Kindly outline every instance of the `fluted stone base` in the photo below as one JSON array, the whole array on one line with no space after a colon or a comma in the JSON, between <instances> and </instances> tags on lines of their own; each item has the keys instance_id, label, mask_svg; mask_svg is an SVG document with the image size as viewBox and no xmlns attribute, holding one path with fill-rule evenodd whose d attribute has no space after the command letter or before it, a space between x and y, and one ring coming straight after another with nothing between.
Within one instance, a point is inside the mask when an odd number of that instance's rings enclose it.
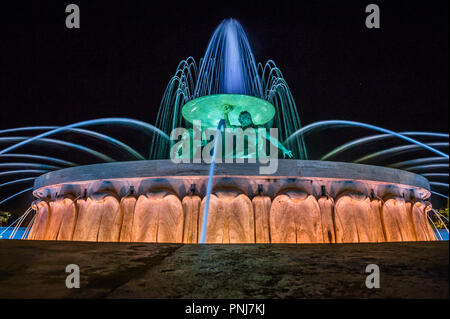
<instances>
[{"instance_id":1,"label":"fluted stone base","mask_svg":"<svg viewBox=\"0 0 450 319\"><path fill-rule=\"evenodd\" d=\"M214 180L213 191L210 200L205 243L340 243L437 240L427 218L427 213L431 207L425 200L429 194L426 179L414 174L397 170L356 164L288 160L281 162L276 176L252 175L256 164L219 164ZM37 216L27 239L35 240L60 240L118 242L198 243L205 209L206 165L187 164L185 168L167 161L116 163L128 168L124 171L111 164L93 165L62 170L42 176L35 183L35 194L38 198L33 205ZM131 175L133 165L139 165ZM148 165L149 171L145 172L143 165ZM109 173L110 178L106 180L104 175Z\"/></svg>"}]
</instances>

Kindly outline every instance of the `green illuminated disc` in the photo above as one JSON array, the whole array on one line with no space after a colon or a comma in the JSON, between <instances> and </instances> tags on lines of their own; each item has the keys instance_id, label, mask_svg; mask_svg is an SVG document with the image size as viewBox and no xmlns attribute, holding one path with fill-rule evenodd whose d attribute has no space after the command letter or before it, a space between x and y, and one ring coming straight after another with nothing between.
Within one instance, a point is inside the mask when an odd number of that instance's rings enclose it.
<instances>
[{"instance_id":1,"label":"green illuminated disc","mask_svg":"<svg viewBox=\"0 0 450 319\"><path fill-rule=\"evenodd\" d=\"M275 116L275 109L272 104L262 99L247 95L231 94L219 94L215 95L204 96L190 101L182 107L182 115L185 120L192 124L194 120L201 120L201 127L216 128L220 120L224 118L224 109L226 105L230 105L234 107L228 114L230 124L236 126L240 126L238 119L239 115L242 111L246 111L250 113L254 124L259 126L267 123Z\"/></svg>"}]
</instances>

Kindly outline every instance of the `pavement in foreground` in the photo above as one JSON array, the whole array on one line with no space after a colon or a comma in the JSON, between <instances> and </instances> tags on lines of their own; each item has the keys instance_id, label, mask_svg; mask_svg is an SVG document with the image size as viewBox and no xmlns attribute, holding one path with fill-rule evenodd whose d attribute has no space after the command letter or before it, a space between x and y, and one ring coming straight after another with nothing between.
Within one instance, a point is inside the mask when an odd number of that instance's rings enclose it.
<instances>
[{"instance_id":1,"label":"pavement in foreground","mask_svg":"<svg viewBox=\"0 0 450 319\"><path fill-rule=\"evenodd\" d=\"M263 244L251 245L192 245L136 243L103 243L0 240L0 298L449 298L449 242L424 242L369 244L337 244L267 245ZM77 264L80 268L81 288L68 290L65 285L66 275L65 269L68 264ZM368 264L377 264L380 269L380 289L368 289L365 285L366 276L365 269Z\"/></svg>"}]
</instances>

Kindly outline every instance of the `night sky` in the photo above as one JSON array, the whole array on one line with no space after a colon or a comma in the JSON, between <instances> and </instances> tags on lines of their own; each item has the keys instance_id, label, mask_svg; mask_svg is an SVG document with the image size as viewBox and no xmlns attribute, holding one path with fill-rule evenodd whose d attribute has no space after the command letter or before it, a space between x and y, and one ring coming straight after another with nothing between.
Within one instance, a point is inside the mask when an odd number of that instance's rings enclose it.
<instances>
[{"instance_id":1,"label":"night sky","mask_svg":"<svg viewBox=\"0 0 450 319\"><path fill-rule=\"evenodd\" d=\"M180 60L193 56L197 61L203 55L213 31L223 19L233 17L243 25L257 61L274 60L282 71L296 101L303 125L322 120L339 119L365 122L397 131L422 131L448 132L448 1L210 1L206 2L140 1L75 1L26 1L2 3L0 22L0 102L1 108L0 129L31 125L64 125L83 120L105 117L129 117L153 124L162 95ZM316 155L362 134L352 129L310 138L308 146L312 155ZM65 6L70 3L79 4L81 12L81 29L66 29L65 24ZM366 29L365 24L365 6L373 2L381 8L381 29Z\"/></svg>"}]
</instances>

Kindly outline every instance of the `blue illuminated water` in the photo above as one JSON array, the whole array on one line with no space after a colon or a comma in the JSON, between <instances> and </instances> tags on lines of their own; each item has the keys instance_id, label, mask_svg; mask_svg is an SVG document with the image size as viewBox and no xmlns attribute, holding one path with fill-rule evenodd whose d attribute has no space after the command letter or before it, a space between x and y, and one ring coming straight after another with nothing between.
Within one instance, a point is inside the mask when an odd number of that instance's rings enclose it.
<instances>
[{"instance_id":1,"label":"blue illuminated water","mask_svg":"<svg viewBox=\"0 0 450 319\"><path fill-rule=\"evenodd\" d=\"M444 229L440 229L438 230L439 232L441 237L440 238L436 231L435 232L436 236L440 241L442 236L442 240L447 240L448 242L449 238L449 233Z\"/></svg>"},{"instance_id":2,"label":"blue illuminated water","mask_svg":"<svg viewBox=\"0 0 450 319\"><path fill-rule=\"evenodd\" d=\"M208 181L207 187L207 191L205 197L206 198L205 203L203 215L200 243L203 244L206 242L206 236L208 221L209 205L212 189L214 170L216 158L216 152L219 147L219 139L221 136L221 129L225 124L225 120L221 119L218 125L217 130L215 136L213 152L211 161L210 166Z\"/></svg>"},{"instance_id":3,"label":"blue illuminated water","mask_svg":"<svg viewBox=\"0 0 450 319\"><path fill-rule=\"evenodd\" d=\"M0 227L0 234L2 234L0 238L1 239L9 239L9 238L11 234L14 230L14 227L11 227L7 230L6 231L7 227ZM19 227L14 237L10 239L21 239L25 231L26 227Z\"/></svg>"}]
</instances>

